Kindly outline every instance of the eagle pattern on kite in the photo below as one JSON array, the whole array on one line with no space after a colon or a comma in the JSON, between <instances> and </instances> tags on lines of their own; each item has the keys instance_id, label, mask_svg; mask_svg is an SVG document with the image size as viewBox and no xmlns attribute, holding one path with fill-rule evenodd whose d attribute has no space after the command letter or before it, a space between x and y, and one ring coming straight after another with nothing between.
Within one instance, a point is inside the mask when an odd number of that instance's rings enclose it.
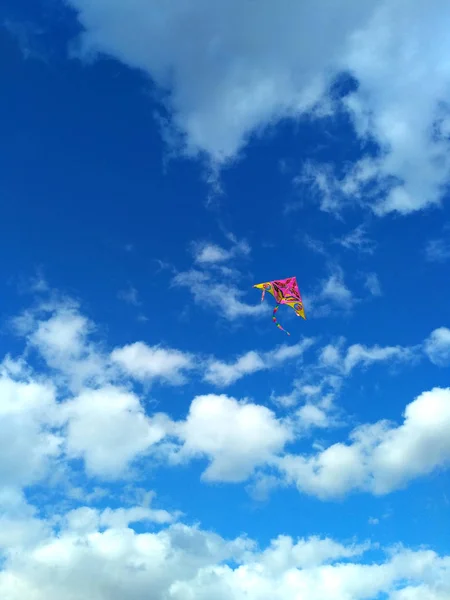
<instances>
[{"instance_id":1,"label":"eagle pattern on kite","mask_svg":"<svg viewBox=\"0 0 450 600\"><path fill-rule=\"evenodd\" d=\"M276 314L281 304L285 304L293 308L296 314L304 319L306 319L303 303L296 277L292 277L280 280L274 280L252 286L262 290L261 303L264 299L266 291L267 292L271 293L275 299L277 303L274 309L272 319L278 328L284 331L287 335L291 335L277 322Z\"/></svg>"}]
</instances>

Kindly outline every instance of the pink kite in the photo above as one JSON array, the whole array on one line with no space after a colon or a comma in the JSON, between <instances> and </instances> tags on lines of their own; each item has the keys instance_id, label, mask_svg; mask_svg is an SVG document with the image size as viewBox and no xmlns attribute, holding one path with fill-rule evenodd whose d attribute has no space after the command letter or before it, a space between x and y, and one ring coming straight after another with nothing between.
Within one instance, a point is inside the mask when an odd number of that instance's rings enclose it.
<instances>
[{"instance_id":1,"label":"pink kite","mask_svg":"<svg viewBox=\"0 0 450 600\"><path fill-rule=\"evenodd\" d=\"M277 303L274 309L272 318L277 327L289 335L291 334L285 330L277 323L276 314L280 304L285 304L293 308L296 314L306 320L303 303L299 288L297 283L296 276L281 280L276 280L254 285L255 288L262 289L262 294L261 303L264 299L266 292L272 293Z\"/></svg>"}]
</instances>

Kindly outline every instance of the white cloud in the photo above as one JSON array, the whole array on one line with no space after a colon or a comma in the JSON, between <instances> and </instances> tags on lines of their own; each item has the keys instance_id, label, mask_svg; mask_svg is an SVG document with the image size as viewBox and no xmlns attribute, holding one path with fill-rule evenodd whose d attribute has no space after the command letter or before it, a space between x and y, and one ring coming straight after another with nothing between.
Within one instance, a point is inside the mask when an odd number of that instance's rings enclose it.
<instances>
[{"instance_id":1,"label":"white cloud","mask_svg":"<svg viewBox=\"0 0 450 600\"><path fill-rule=\"evenodd\" d=\"M374 241L368 238L367 235L366 229L364 225L360 225L346 235L336 241L345 248L349 250L354 250L361 253L373 254L375 249L375 245Z\"/></svg>"},{"instance_id":2,"label":"white cloud","mask_svg":"<svg viewBox=\"0 0 450 600\"><path fill-rule=\"evenodd\" d=\"M151 447L161 441L170 429L170 419L165 415L147 416L137 396L130 392L109 386L94 390L86 390L74 398L68 401L61 407L62 417L67 423L66 451L69 458L83 458L87 471L91 476L98 476L107 479L113 479L122 476L136 458L148 452Z\"/></svg>"},{"instance_id":3,"label":"white cloud","mask_svg":"<svg viewBox=\"0 0 450 600\"><path fill-rule=\"evenodd\" d=\"M352 294L345 284L341 273L333 273L324 283L322 288L321 297L343 308L350 308L354 302Z\"/></svg>"},{"instance_id":4,"label":"white cloud","mask_svg":"<svg viewBox=\"0 0 450 600\"><path fill-rule=\"evenodd\" d=\"M266 0L255 13L253 5L240 2L216 2L214 6L204 0L199 0L193 4L170 7L160 2L153 6L139 0L125 8L120 2L106 3L102 1L72 0L72 5L79 10L79 18L86 30L81 39L86 51L99 50L110 54L150 75L162 89L170 89L168 101L173 111L173 124L186 135L187 150L191 152L206 151L216 162L234 158L251 133L281 117L297 115L313 106L320 97L326 84L325 72L330 65L330 58L343 52L349 33L363 22L372 5L369 1L363 8L353 1L338 9L331 1L323 11L314 10L312 1L300 6L290 0L284 0L276 7ZM326 43L318 43L318 35L325 33Z\"/></svg>"},{"instance_id":5,"label":"white cloud","mask_svg":"<svg viewBox=\"0 0 450 600\"><path fill-rule=\"evenodd\" d=\"M118 298L123 301L134 306L141 306L141 302L139 298L139 294L136 288L131 285L129 285L127 289L120 290L118 293Z\"/></svg>"},{"instance_id":6,"label":"white cloud","mask_svg":"<svg viewBox=\"0 0 450 600\"><path fill-rule=\"evenodd\" d=\"M354 119L358 133L363 136L372 136L382 148L381 158L373 162L375 177L381 184L384 193L375 200L374 209L379 214L395 211L404 214L438 203L444 192L443 187L449 177L448 140L444 131L448 113L446 101L450 87L450 70L446 57L448 43L445 23L449 15L449 6L443 1L438 0L431 5L423 0L415 4L412 10L404 0L381 3L369 23L354 35L347 64L359 81L359 89L348 100L347 105ZM386 181L389 176L395 177L400 185L389 186ZM423 45L428 40L425 51Z\"/></svg>"},{"instance_id":7,"label":"white cloud","mask_svg":"<svg viewBox=\"0 0 450 600\"><path fill-rule=\"evenodd\" d=\"M31 380L17 381L7 375L1 374L0 380L0 481L2 486L24 486L36 483L46 477L55 460L60 456L63 439L54 429L57 414L56 391L50 383L44 381L38 382Z\"/></svg>"},{"instance_id":8,"label":"white cloud","mask_svg":"<svg viewBox=\"0 0 450 600\"><path fill-rule=\"evenodd\" d=\"M428 242L425 248L425 254L428 261L433 262L447 262L450 258L450 242L444 239L433 239Z\"/></svg>"},{"instance_id":9,"label":"white cloud","mask_svg":"<svg viewBox=\"0 0 450 600\"><path fill-rule=\"evenodd\" d=\"M61 598L102 600L106 597L116 600L126 597L132 600L143 600L150 597L154 600L224 600L230 598L238 600L282 600L304 596L311 600L322 600L331 596L336 600L363 600L383 594L396 594L395 600L417 600L413 590L423 591L425 600L442 600L450 591L450 558L425 549L416 551L400 548L383 554L379 559L368 564L362 558L370 544L344 544L327 537L312 537L295 540L286 535L276 537L261 551L252 540L241 538L227 540L214 533L177 523L157 532L137 533L128 528L108 526L103 532L98 529L97 514L84 514L84 528L79 526L83 519L68 518L59 534L48 531L28 547L14 546L0 573L0 596L9 600L28 598L35 600L57 600Z\"/></svg>"},{"instance_id":10,"label":"white cloud","mask_svg":"<svg viewBox=\"0 0 450 600\"><path fill-rule=\"evenodd\" d=\"M352 344L342 353L342 346L345 340L341 340L337 345L329 344L322 348L319 359L319 363L324 367L332 369L343 375L348 375L358 365L366 366L377 362L394 361L412 362L419 356L418 351L418 347L386 346L381 346L377 345L370 347L359 344Z\"/></svg>"},{"instance_id":11,"label":"white cloud","mask_svg":"<svg viewBox=\"0 0 450 600\"><path fill-rule=\"evenodd\" d=\"M150 5L144 0L126 4L101 0L70 0L85 30L81 38L82 53L104 52L149 75L166 94L165 99L172 113L172 125L183 135L178 138L192 155L201 150L218 163L235 158L252 135L286 117L298 118L322 100L333 77L339 71L349 72L358 80L358 88L344 102L361 138L374 140L381 148L377 159L366 158L353 169L340 186L344 195L355 196L365 202L375 182L376 192L371 199L374 210L380 215L393 210L404 214L439 202L449 175L448 141L449 121L446 99L450 88L450 70L446 58L448 46L446 25L450 9L447 2L418 0L412 10L405 0L359 2L348 0L339 4L328 2L319 9L312 0L300 3L290 0L283 0L276 5L264 0L256 12L252 3L219 0L213 4L204 0L172 6L160 1ZM328 114L334 107L329 100L317 114ZM329 190L324 192L336 207L339 202Z\"/></svg>"},{"instance_id":12,"label":"white cloud","mask_svg":"<svg viewBox=\"0 0 450 600\"><path fill-rule=\"evenodd\" d=\"M196 397L192 402L186 420L178 424L178 435L183 442L179 455L179 459L206 456L211 462L203 474L203 478L210 481L220 481L237 482L246 480L258 465L263 465L276 453L282 450L286 442L294 437L289 423L278 420L273 412L266 407L221 395L210 395Z\"/></svg>"},{"instance_id":13,"label":"white cloud","mask_svg":"<svg viewBox=\"0 0 450 600\"><path fill-rule=\"evenodd\" d=\"M81 314L60 309L41 320L27 312L17 325L52 364L73 374L77 362L88 356L105 371L104 379L92 379L79 390L68 392L64 380L54 377L55 386L38 377L24 361L6 357L0 368L3 402L0 408L3 478L8 485L27 485L46 477L56 460L81 459L88 476L114 480L132 472L138 458L151 457L153 461L185 462L204 457L210 462L202 477L210 480L236 482L249 479L267 466L276 466L303 490L325 497L361 488L380 494L445 464L450 451L436 422L426 429L426 419L417 413L419 406L430 420L433 409L439 412L441 425L445 428L446 390L436 390L423 395L408 406L404 424L398 428L382 422L354 429L349 444L335 444L309 457L284 454L287 443L298 439L308 429L329 427L335 422L333 400L345 377L357 367L383 361L411 361L424 351L436 362L445 355L446 329L435 330L425 343L414 348L353 345L344 348L345 340L323 347L316 367L309 370L318 377L297 381L292 402L278 402L289 407L301 398L305 403L282 420L266 407L248 401L210 394L194 397L185 420L174 421L165 413L148 415L125 375L144 380L158 377L172 382L196 361L177 351L149 347L141 343L114 350L112 355L123 367L122 384L130 387L119 387L116 371L109 366L109 355L88 339L88 331L94 328ZM229 364L211 360L204 373L215 383L225 385L250 372L276 367L288 360L299 358L313 341L306 339L293 346L282 345L267 353L250 353ZM393 466L383 463L383 446L391 460L401 453L412 458Z\"/></svg>"},{"instance_id":14,"label":"white cloud","mask_svg":"<svg viewBox=\"0 0 450 600\"><path fill-rule=\"evenodd\" d=\"M367 288L371 295L376 296L381 296L382 294L381 285L378 277L376 273L370 273L366 275L365 282L365 287Z\"/></svg>"},{"instance_id":15,"label":"white cloud","mask_svg":"<svg viewBox=\"0 0 450 600\"><path fill-rule=\"evenodd\" d=\"M130 524L143 523L150 523L167 524L172 522L175 517L168 511L161 509L154 509L144 506L136 506L129 508L122 508L114 509L108 508L101 510L83 506L70 511L65 517L67 528L79 534L87 533L91 533L102 527L120 530L128 528Z\"/></svg>"},{"instance_id":16,"label":"white cloud","mask_svg":"<svg viewBox=\"0 0 450 600\"><path fill-rule=\"evenodd\" d=\"M317 428L328 428L330 425L330 420L329 416L326 411L311 403L307 403L300 407L296 413L297 416L301 425L306 428L314 427Z\"/></svg>"},{"instance_id":17,"label":"white cloud","mask_svg":"<svg viewBox=\"0 0 450 600\"><path fill-rule=\"evenodd\" d=\"M424 344L424 351L432 363L441 366L447 366L450 362L450 328L442 327L433 331Z\"/></svg>"},{"instance_id":18,"label":"white cloud","mask_svg":"<svg viewBox=\"0 0 450 600\"><path fill-rule=\"evenodd\" d=\"M205 380L219 386L227 386L235 382L245 376L268 368L266 363L259 353L254 351L250 351L240 357L233 363L227 363L216 360L211 361L208 366L205 376Z\"/></svg>"},{"instance_id":19,"label":"white cloud","mask_svg":"<svg viewBox=\"0 0 450 600\"><path fill-rule=\"evenodd\" d=\"M397 360L409 362L414 360L415 356L412 349L398 346L392 347L386 347L374 346L369 348L360 344L353 344L348 348L343 364L344 373L350 373L357 365L361 364L365 366L376 362L380 362Z\"/></svg>"},{"instance_id":20,"label":"white cloud","mask_svg":"<svg viewBox=\"0 0 450 600\"><path fill-rule=\"evenodd\" d=\"M230 321L234 321L240 318L247 317L260 317L268 312L267 306L261 303L253 304L248 304L242 301L244 293L231 283L226 283L219 281L211 275L206 273L194 270L185 272L181 272L174 277L172 284L176 286L188 288L192 294L196 303L201 306L206 306L218 312L221 316Z\"/></svg>"},{"instance_id":21,"label":"white cloud","mask_svg":"<svg viewBox=\"0 0 450 600\"><path fill-rule=\"evenodd\" d=\"M230 257L230 252L217 245L204 243L200 245L200 247L196 248L196 252L195 261L201 264L210 264L227 261Z\"/></svg>"},{"instance_id":22,"label":"white cloud","mask_svg":"<svg viewBox=\"0 0 450 600\"><path fill-rule=\"evenodd\" d=\"M411 480L429 473L450 463L450 441L448 434L450 423L450 388L444 389L437 388L423 393L406 407L404 422L396 427L384 421L380 421L372 425L365 425L355 428L351 434L349 444L336 443L315 455L308 456L294 455L286 455L278 459L279 468L286 474L288 480L296 484L299 490L323 498L340 497L354 490L362 490L377 494L386 494L402 487Z\"/></svg>"},{"instance_id":23,"label":"white cloud","mask_svg":"<svg viewBox=\"0 0 450 600\"><path fill-rule=\"evenodd\" d=\"M25 311L22 315L12 320L18 334L25 337L30 347L38 351L50 368L57 371L66 381L72 390L79 390L85 385L95 384L99 385L108 381L115 376L106 358L98 347L88 337L95 332L95 326L91 321L80 313L78 304L69 298L61 301L42 302L34 311Z\"/></svg>"},{"instance_id":24,"label":"white cloud","mask_svg":"<svg viewBox=\"0 0 450 600\"><path fill-rule=\"evenodd\" d=\"M283 345L272 351L264 353L259 353L254 351L250 351L236 359L233 363L227 363L217 360L212 360L208 365L204 377L205 380L219 386L227 386L235 382L245 376L262 370L266 370L274 368L292 359L300 358L313 342L310 338L291 346Z\"/></svg>"},{"instance_id":25,"label":"white cloud","mask_svg":"<svg viewBox=\"0 0 450 600\"><path fill-rule=\"evenodd\" d=\"M185 382L184 372L194 369L194 359L190 354L182 352L178 350L157 346L151 347L142 342L136 342L120 348L115 348L111 354L112 361L118 364L126 373L135 378L144 381L150 381L156 379L160 379L167 383L174 385L178 385Z\"/></svg>"},{"instance_id":26,"label":"white cloud","mask_svg":"<svg viewBox=\"0 0 450 600\"><path fill-rule=\"evenodd\" d=\"M203 266L211 266L220 263L226 262L236 257L249 255L250 251L250 247L245 240L238 241L231 233L227 237L232 244L231 248L227 250L216 244L203 241L194 243L193 246L194 256L195 262Z\"/></svg>"},{"instance_id":27,"label":"white cloud","mask_svg":"<svg viewBox=\"0 0 450 600\"><path fill-rule=\"evenodd\" d=\"M334 266L328 276L320 281L319 285L310 294L304 293L303 298L306 309L306 313L316 318L329 315L331 313L348 313L358 301L346 284L342 268Z\"/></svg>"}]
</instances>

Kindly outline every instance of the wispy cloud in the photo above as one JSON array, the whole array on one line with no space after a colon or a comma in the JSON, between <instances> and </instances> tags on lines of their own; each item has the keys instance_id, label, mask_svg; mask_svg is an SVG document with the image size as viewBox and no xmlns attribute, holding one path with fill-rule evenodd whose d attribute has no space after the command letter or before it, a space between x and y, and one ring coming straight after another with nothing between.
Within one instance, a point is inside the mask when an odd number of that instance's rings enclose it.
<instances>
[{"instance_id":1,"label":"wispy cloud","mask_svg":"<svg viewBox=\"0 0 450 600\"><path fill-rule=\"evenodd\" d=\"M376 245L374 241L370 239L367 235L366 227L364 225L360 225L347 234L336 240L336 242L346 249L356 251L360 253L373 254L375 250Z\"/></svg>"},{"instance_id":2,"label":"wispy cloud","mask_svg":"<svg viewBox=\"0 0 450 600\"><path fill-rule=\"evenodd\" d=\"M306 234L303 237L303 241L307 248L316 253L325 256L329 255L328 254L325 247L325 244L321 241L310 236Z\"/></svg>"},{"instance_id":3,"label":"wispy cloud","mask_svg":"<svg viewBox=\"0 0 450 600\"><path fill-rule=\"evenodd\" d=\"M372 296L381 296L382 294L381 284L378 277L377 273L369 273L365 275L365 280L364 284L367 289Z\"/></svg>"},{"instance_id":4,"label":"wispy cloud","mask_svg":"<svg viewBox=\"0 0 450 600\"><path fill-rule=\"evenodd\" d=\"M446 239L441 238L431 240L426 244L425 251L425 255L427 260L431 262L438 262L442 263L450 260L450 241Z\"/></svg>"},{"instance_id":5,"label":"wispy cloud","mask_svg":"<svg viewBox=\"0 0 450 600\"><path fill-rule=\"evenodd\" d=\"M337 311L347 313L352 309L357 301L350 289L346 285L342 268L333 265L328 276L322 280L315 290L308 294L304 293L304 302L308 313L316 317L325 316Z\"/></svg>"},{"instance_id":6,"label":"wispy cloud","mask_svg":"<svg viewBox=\"0 0 450 600\"><path fill-rule=\"evenodd\" d=\"M232 234L228 234L227 237L231 243L231 247L226 249L219 245L214 243L203 241L197 241L192 244L192 248L195 262L202 266L211 266L217 264L224 263L229 261L236 257L248 256L251 251L249 244L244 240L239 240Z\"/></svg>"},{"instance_id":7,"label":"wispy cloud","mask_svg":"<svg viewBox=\"0 0 450 600\"><path fill-rule=\"evenodd\" d=\"M267 313L268 309L265 305L260 303L254 304L248 304L243 299L246 294L233 283L220 281L216 275L196 270L192 270L179 273L172 279L172 285L187 288L192 294L196 303L214 310L221 316L230 321L234 321L244 317L259 317Z\"/></svg>"},{"instance_id":8,"label":"wispy cloud","mask_svg":"<svg viewBox=\"0 0 450 600\"><path fill-rule=\"evenodd\" d=\"M129 284L128 289L120 290L117 295L119 299L127 303L137 307L143 305L139 298L139 294L136 288Z\"/></svg>"},{"instance_id":9,"label":"wispy cloud","mask_svg":"<svg viewBox=\"0 0 450 600\"><path fill-rule=\"evenodd\" d=\"M204 376L205 380L219 386L227 386L237 381L246 375L260 371L275 368L281 365L285 362L301 358L303 354L313 343L313 339L305 339L297 344L289 346L283 345L269 352L263 353L259 353L255 351L251 351L239 357L233 362L226 362L213 360L209 363Z\"/></svg>"}]
</instances>

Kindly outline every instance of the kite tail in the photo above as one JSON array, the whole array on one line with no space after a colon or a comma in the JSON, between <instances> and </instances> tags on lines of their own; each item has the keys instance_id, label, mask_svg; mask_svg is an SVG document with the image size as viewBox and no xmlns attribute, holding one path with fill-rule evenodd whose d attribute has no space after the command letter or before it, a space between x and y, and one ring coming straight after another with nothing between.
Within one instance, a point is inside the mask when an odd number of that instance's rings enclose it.
<instances>
[{"instance_id":1,"label":"kite tail","mask_svg":"<svg viewBox=\"0 0 450 600\"><path fill-rule=\"evenodd\" d=\"M277 327L283 331L288 335L290 335L290 333L283 328L277 321L276 316L276 312L278 311L279 307L279 305L276 305L273 311L273 316L272 318L274 323Z\"/></svg>"},{"instance_id":2,"label":"kite tail","mask_svg":"<svg viewBox=\"0 0 450 600\"><path fill-rule=\"evenodd\" d=\"M264 300L264 296L265 297L266 290L263 288L261 300L261 304Z\"/></svg>"}]
</instances>

